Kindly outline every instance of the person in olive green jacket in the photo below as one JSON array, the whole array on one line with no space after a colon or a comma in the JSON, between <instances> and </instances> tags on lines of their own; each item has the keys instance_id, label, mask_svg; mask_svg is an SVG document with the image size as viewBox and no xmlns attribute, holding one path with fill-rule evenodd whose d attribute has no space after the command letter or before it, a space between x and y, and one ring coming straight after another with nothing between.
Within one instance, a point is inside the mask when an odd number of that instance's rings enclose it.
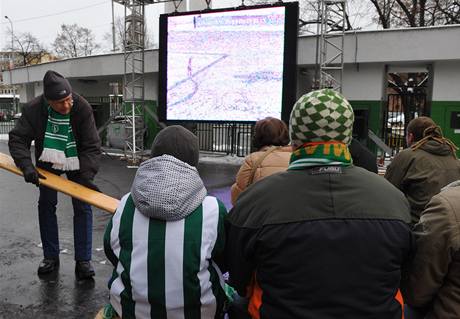
<instances>
[{"instance_id":1,"label":"person in olive green jacket","mask_svg":"<svg viewBox=\"0 0 460 319\"><path fill-rule=\"evenodd\" d=\"M422 214L419 222L415 227L414 231L417 245L417 251L408 272L409 276L403 276L402 285L402 290L405 302L414 309L418 316L409 316L405 318L454 319L460 318L460 198L460 180L449 185L440 193L434 196L428 204Z\"/></svg>"},{"instance_id":2,"label":"person in olive green jacket","mask_svg":"<svg viewBox=\"0 0 460 319\"><path fill-rule=\"evenodd\" d=\"M452 182L460 179L460 163L456 156L456 151L457 147L449 140L443 136L441 130L431 118L427 117L419 117L409 122L407 129L407 133L406 140L408 148L398 153L389 165L385 174L385 178L404 193L410 203L412 224L416 224L420 217L421 212L432 197L440 192L441 188Z\"/></svg>"}]
</instances>

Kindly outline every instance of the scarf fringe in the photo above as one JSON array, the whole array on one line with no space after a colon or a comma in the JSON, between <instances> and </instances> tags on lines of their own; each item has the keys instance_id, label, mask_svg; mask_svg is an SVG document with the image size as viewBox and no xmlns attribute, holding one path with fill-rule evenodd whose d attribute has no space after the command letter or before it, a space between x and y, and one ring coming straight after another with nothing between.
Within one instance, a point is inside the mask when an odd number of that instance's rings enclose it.
<instances>
[{"instance_id":1,"label":"scarf fringe","mask_svg":"<svg viewBox=\"0 0 460 319\"><path fill-rule=\"evenodd\" d=\"M79 170L80 168L79 161L78 157L70 157L72 158L67 158L66 162L63 169L64 171L68 171Z\"/></svg>"},{"instance_id":2,"label":"scarf fringe","mask_svg":"<svg viewBox=\"0 0 460 319\"><path fill-rule=\"evenodd\" d=\"M67 171L79 170L80 168L79 161L78 157L71 157L67 158L64 152L53 149L47 149L45 148L42 153L39 159L40 161L53 163L52 169Z\"/></svg>"},{"instance_id":3,"label":"scarf fringe","mask_svg":"<svg viewBox=\"0 0 460 319\"><path fill-rule=\"evenodd\" d=\"M64 165L66 161L66 157L64 152L54 149L44 148L39 160L44 162L48 162L60 165Z\"/></svg>"}]
</instances>

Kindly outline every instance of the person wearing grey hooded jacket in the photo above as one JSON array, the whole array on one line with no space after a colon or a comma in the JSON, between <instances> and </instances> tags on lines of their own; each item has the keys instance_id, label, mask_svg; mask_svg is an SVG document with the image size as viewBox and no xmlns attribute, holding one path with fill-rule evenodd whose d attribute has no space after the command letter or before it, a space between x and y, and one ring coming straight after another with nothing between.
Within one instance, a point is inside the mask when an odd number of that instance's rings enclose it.
<instances>
[{"instance_id":1,"label":"person wearing grey hooded jacket","mask_svg":"<svg viewBox=\"0 0 460 319\"><path fill-rule=\"evenodd\" d=\"M196 168L199 154L197 137L181 126L171 126L162 130L154 140L152 148L152 158L141 164L137 172L130 192L123 197L116 212L108 224L104 238L104 247L106 255L114 267L113 275L109 281L110 297L110 304L119 316L123 318L184 318L184 314L196 318L222 318L224 305L226 301L221 270L223 263L225 206L217 199L208 195Z\"/></svg>"}]
</instances>

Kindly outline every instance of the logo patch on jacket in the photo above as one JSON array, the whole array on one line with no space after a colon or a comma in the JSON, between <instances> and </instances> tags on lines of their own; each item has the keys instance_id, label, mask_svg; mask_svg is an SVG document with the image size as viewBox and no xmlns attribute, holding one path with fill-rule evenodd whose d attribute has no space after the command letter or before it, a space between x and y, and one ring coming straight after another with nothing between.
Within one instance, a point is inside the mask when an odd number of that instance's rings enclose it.
<instances>
[{"instance_id":1,"label":"logo patch on jacket","mask_svg":"<svg viewBox=\"0 0 460 319\"><path fill-rule=\"evenodd\" d=\"M320 167L315 167L309 170L309 174L311 175L330 174L342 174L342 167L340 166L318 166Z\"/></svg>"}]
</instances>

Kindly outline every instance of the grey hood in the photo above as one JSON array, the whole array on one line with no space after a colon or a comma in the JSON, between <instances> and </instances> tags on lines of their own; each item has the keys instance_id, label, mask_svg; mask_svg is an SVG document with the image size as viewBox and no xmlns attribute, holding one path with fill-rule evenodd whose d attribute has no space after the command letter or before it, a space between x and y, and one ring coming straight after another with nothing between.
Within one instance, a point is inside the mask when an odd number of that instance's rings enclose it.
<instances>
[{"instance_id":1,"label":"grey hood","mask_svg":"<svg viewBox=\"0 0 460 319\"><path fill-rule=\"evenodd\" d=\"M194 211L202 202L206 196L207 192L196 168L169 155L162 155L143 162L137 172L131 190L131 194L136 208L144 215L150 218L154 218L169 221L176 221L184 218Z\"/></svg>"}]
</instances>

